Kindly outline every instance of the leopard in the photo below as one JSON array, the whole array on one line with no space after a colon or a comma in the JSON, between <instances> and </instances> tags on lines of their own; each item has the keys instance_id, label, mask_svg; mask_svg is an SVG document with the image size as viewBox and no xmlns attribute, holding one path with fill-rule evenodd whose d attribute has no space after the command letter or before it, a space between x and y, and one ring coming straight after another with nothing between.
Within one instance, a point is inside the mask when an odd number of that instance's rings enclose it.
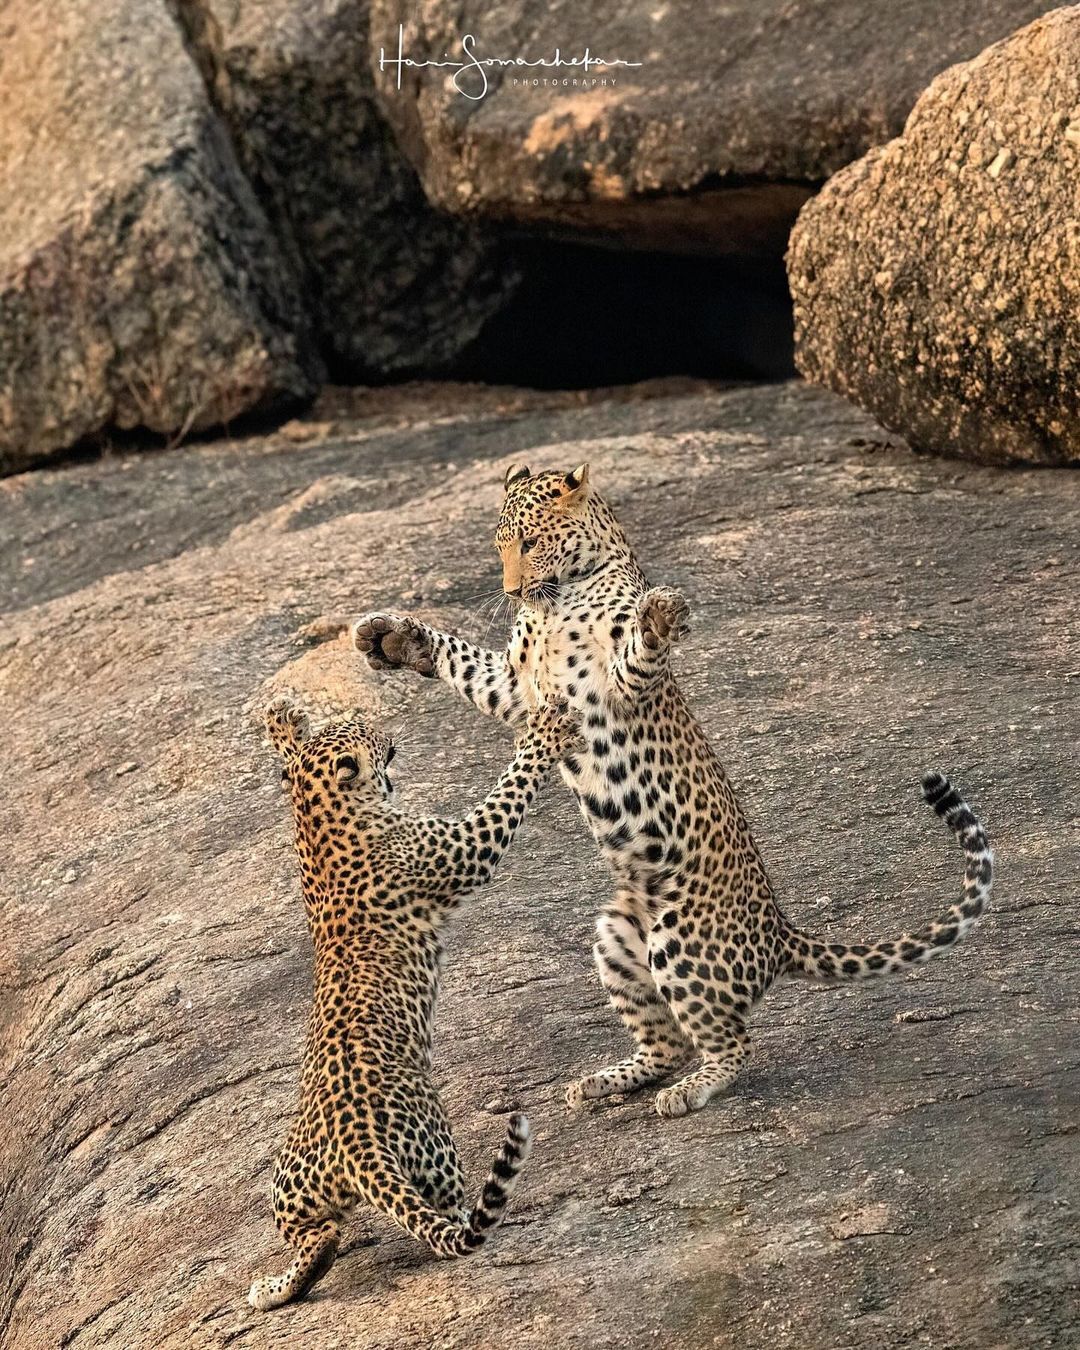
<instances>
[{"instance_id":1,"label":"leopard","mask_svg":"<svg viewBox=\"0 0 1080 1350\"><path fill-rule=\"evenodd\" d=\"M299 1112L273 1168L272 1199L276 1227L294 1256L284 1273L255 1279L248 1303L262 1312L303 1297L335 1262L345 1216L363 1200L445 1259L478 1251L501 1221L531 1149L531 1123L521 1111L509 1116L506 1136L473 1207L467 1210L463 1175L448 1118L432 1078L433 1024L443 962L442 929L464 897L489 882L554 764L580 742L573 713L554 705L538 706L523 724L514 757L486 799L463 819L423 818L399 810L387 769L396 754L393 739L356 711L313 732L303 708L285 697L264 712L268 739L282 760L282 782L291 799L301 888L314 955L313 997L302 1069Z\"/></svg>"},{"instance_id":2,"label":"leopard","mask_svg":"<svg viewBox=\"0 0 1080 1350\"><path fill-rule=\"evenodd\" d=\"M486 650L408 615L377 611L362 616L352 627L353 644L372 667L439 678L489 716L516 727L540 701L558 696L581 715L587 749L566 759L561 768L615 884L597 917L594 959L608 1001L631 1035L633 1048L623 1060L581 1077L565 1090L570 1108L681 1076L654 1096L661 1117L678 1117L701 1108L731 1085L750 1055L750 1013L777 978L792 977L828 983L871 981L904 973L953 948L981 916L992 894L993 857L984 826L945 775L929 772L922 780L923 797L954 835L964 855L960 895L938 918L891 941L842 943L801 930L782 911L751 831L722 764L677 683L671 657L689 627L689 604L676 588L650 586L611 507L590 482L589 465L565 472L510 466L495 541L502 562L503 590L518 608L506 650Z\"/></svg>"}]
</instances>

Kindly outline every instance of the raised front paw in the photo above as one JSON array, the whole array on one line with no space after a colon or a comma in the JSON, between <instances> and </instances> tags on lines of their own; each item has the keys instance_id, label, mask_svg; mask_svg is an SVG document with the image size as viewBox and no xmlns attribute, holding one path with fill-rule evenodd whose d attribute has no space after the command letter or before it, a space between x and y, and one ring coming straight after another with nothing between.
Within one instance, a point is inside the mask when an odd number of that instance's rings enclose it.
<instances>
[{"instance_id":1,"label":"raised front paw","mask_svg":"<svg viewBox=\"0 0 1080 1350\"><path fill-rule=\"evenodd\" d=\"M525 740L557 760L585 750L585 742L581 729L580 717L565 704L552 702L543 704L529 714L526 727Z\"/></svg>"},{"instance_id":2,"label":"raised front paw","mask_svg":"<svg viewBox=\"0 0 1080 1350\"><path fill-rule=\"evenodd\" d=\"M365 655L372 669L382 670L402 668L412 670L429 678L435 675L434 654L429 629L412 618L385 613L370 613L357 620L352 629L353 644L360 653Z\"/></svg>"},{"instance_id":3,"label":"raised front paw","mask_svg":"<svg viewBox=\"0 0 1080 1350\"><path fill-rule=\"evenodd\" d=\"M642 598L639 608L638 621L644 645L651 650L657 650L666 644L678 641L687 632L690 611L688 603L679 590L668 587L658 587L649 590Z\"/></svg>"},{"instance_id":4,"label":"raised front paw","mask_svg":"<svg viewBox=\"0 0 1080 1350\"><path fill-rule=\"evenodd\" d=\"M281 755L293 754L297 752L309 733L308 719L303 709L284 696L279 696L265 708L264 719L269 738L276 751Z\"/></svg>"}]
</instances>

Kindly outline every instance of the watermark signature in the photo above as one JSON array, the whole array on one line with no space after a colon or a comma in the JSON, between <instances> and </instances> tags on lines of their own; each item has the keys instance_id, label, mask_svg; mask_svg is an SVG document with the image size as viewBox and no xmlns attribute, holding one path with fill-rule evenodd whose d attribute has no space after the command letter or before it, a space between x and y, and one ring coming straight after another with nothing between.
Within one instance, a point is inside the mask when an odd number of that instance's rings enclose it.
<instances>
[{"instance_id":1,"label":"watermark signature","mask_svg":"<svg viewBox=\"0 0 1080 1350\"><path fill-rule=\"evenodd\" d=\"M483 99L489 91L488 70L494 68L515 68L572 69L586 75L592 70L640 67L642 62L594 56L587 45L581 55L567 57L556 47L552 56L533 59L521 58L480 57L476 51L476 37L465 33L459 41L464 60L454 60L444 52L444 60L416 60L404 54L404 26L399 24L397 57L387 56L384 48L380 47L379 68L381 72L389 68L396 70L396 87L401 90L403 70L407 68L440 67L454 70L453 86L460 95L474 101ZM552 84L568 82L552 80Z\"/></svg>"}]
</instances>

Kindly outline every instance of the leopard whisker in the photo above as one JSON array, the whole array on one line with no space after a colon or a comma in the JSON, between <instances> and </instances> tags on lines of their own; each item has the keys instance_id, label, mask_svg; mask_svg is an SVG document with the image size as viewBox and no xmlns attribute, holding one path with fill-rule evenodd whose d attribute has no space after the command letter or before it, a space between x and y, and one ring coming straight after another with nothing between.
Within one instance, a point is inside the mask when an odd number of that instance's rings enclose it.
<instances>
[{"instance_id":1,"label":"leopard whisker","mask_svg":"<svg viewBox=\"0 0 1080 1350\"><path fill-rule=\"evenodd\" d=\"M469 621L475 621L478 626L488 611L498 607L499 602L504 597L501 588L499 590L482 593L478 603L469 610Z\"/></svg>"}]
</instances>

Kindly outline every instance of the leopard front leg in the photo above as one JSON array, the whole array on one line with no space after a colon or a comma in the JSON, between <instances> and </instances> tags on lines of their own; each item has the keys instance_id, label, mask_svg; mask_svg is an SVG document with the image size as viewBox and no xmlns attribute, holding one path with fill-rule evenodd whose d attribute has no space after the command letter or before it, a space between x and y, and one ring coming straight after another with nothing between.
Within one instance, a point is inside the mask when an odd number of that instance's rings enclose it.
<instances>
[{"instance_id":1,"label":"leopard front leg","mask_svg":"<svg viewBox=\"0 0 1080 1350\"><path fill-rule=\"evenodd\" d=\"M639 602L634 625L622 650L611 664L610 677L616 692L628 701L634 702L649 691L668 673L671 647L688 631L689 605L681 592L669 587L660 587L647 590Z\"/></svg>"},{"instance_id":2,"label":"leopard front leg","mask_svg":"<svg viewBox=\"0 0 1080 1350\"><path fill-rule=\"evenodd\" d=\"M578 715L560 705L548 704L531 711L526 720L526 729L517 742L514 758L483 802L463 819L412 818L398 827L399 836L407 839L416 863L415 889L452 909L463 895L487 883L523 823L529 808L558 761L584 749ZM447 857L453 857L453 867L431 866L434 859L444 864Z\"/></svg>"},{"instance_id":3,"label":"leopard front leg","mask_svg":"<svg viewBox=\"0 0 1080 1350\"><path fill-rule=\"evenodd\" d=\"M376 670L409 669L429 678L437 676L481 711L516 728L524 724L528 711L521 685L505 651L497 652L482 648L407 616L378 612L365 615L352 626L353 644Z\"/></svg>"}]
</instances>

